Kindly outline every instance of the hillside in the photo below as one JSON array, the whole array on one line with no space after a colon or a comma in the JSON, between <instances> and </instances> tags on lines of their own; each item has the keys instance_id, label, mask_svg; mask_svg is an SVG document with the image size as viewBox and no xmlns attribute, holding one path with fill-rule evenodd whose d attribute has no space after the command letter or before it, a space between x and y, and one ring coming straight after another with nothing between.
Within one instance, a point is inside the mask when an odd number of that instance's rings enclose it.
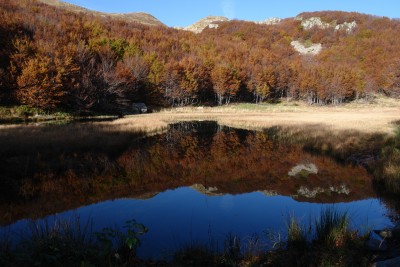
<instances>
[{"instance_id":1,"label":"hillside","mask_svg":"<svg viewBox=\"0 0 400 267\"><path fill-rule=\"evenodd\" d=\"M218 29L221 22L226 22L231 21L227 18L222 16L208 16L184 28L177 27L177 29L181 29L193 32L198 34L199 33L208 28L213 29ZM275 25L281 22L282 20L283 19L272 17L274 18L269 18L262 21L245 21L247 22L251 22L262 25Z\"/></svg>"},{"instance_id":2,"label":"hillside","mask_svg":"<svg viewBox=\"0 0 400 267\"><path fill-rule=\"evenodd\" d=\"M101 16L96 13L55 1L46 0L53 5L43 5L43 0L22 0L18 1L4 0L0 2L0 72L2 76L0 83L0 101L3 105L22 104L47 110L65 110L75 113L90 114L94 112L109 113L128 113L131 103L140 102L157 106L182 106L201 103L209 105L220 105L235 102L278 102L282 100L301 100L313 105L338 105L356 100L370 101L377 93L391 97L400 97L400 43L397 37L400 33L400 21L362 14L334 11L303 13L294 18L268 20L263 23L236 20L228 21L224 18L212 17L202 20L192 28L202 34L165 27L151 27L122 17L135 15Z\"/></svg>"},{"instance_id":3,"label":"hillside","mask_svg":"<svg viewBox=\"0 0 400 267\"><path fill-rule=\"evenodd\" d=\"M58 0L38 0L38 1L48 5L54 6L60 8L66 9L66 10L74 12L78 12L100 16L108 16L112 18L124 20L130 22L134 22L139 23L150 26L165 26L163 23L153 16L149 14L143 12L125 13L106 13L95 11L90 10L68 3Z\"/></svg>"}]
</instances>

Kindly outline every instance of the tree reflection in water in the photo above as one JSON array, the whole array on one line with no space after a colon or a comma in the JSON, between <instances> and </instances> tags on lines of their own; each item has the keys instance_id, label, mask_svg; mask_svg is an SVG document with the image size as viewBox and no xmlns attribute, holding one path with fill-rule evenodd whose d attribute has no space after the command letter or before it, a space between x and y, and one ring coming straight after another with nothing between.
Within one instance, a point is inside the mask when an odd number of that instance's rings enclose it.
<instances>
[{"instance_id":1,"label":"tree reflection in water","mask_svg":"<svg viewBox=\"0 0 400 267\"><path fill-rule=\"evenodd\" d=\"M97 128L83 136L69 137L64 142L53 128L46 129L47 138L35 146L27 142L34 142L39 133L32 132L31 138L27 141L26 136L15 134L13 139L16 144L19 138L24 140L18 148L2 155L3 202L0 206L2 212L1 223L6 224L21 218L34 218L105 200L125 197L140 198L147 198L165 190L186 186L190 186L206 194L238 194L259 191L277 195L290 196L300 201L327 203L346 202L375 197L370 176L363 167L342 164L327 156L322 156L305 152L302 146L279 140L276 136L277 131L249 131L223 127L214 122L183 122L171 125L165 133L145 138L136 133L115 133ZM303 166L314 166L312 171ZM56 136L51 135L52 130Z\"/></svg>"}]
</instances>

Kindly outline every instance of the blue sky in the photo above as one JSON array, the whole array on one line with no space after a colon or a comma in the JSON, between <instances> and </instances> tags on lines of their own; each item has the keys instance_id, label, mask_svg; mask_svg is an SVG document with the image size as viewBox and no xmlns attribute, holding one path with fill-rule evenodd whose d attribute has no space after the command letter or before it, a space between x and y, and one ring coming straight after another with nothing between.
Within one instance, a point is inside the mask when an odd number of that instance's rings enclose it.
<instances>
[{"instance_id":1,"label":"blue sky","mask_svg":"<svg viewBox=\"0 0 400 267\"><path fill-rule=\"evenodd\" d=\"M234 19L259 21L271 17L277 17L282 18L293 17L304 11L336 10L347 11L353 11L380 16L386 16L392 18L400 18L400 0L64 0L64 1L97 11L122 13L133 12L144 12L152 14L168 26L187 26L206 16L213 15L219 15Z\"/></svg>"}]
</instances>

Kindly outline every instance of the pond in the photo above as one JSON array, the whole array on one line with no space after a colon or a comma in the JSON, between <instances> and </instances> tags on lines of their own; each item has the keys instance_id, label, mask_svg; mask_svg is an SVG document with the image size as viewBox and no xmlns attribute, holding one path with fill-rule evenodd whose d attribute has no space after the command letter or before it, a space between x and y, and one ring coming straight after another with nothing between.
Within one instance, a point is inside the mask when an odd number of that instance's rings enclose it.
<instances>
[{"instance_id":1,"label":"pond","mask_svg":"<svg viewBox=\"0 0 400 267\"><path fill-rule=\"evenodd\" d=\"M384 201L378 198L372 183L372 178L363 167L338 162L333 158L305 151L301 145L279 138L279 131L275 128L259 131L240 130L221 126L213 121L174 123L164 133L148 137L139 134L119 133L97 130L95 134L85 128L72 130L74 137L64 138L52 133L76 126L52 126L39 133L33 131L29 141L23 132L13 133L13 138L0 136L0 142L4 142L1 151L1 196L0 211L2 215L0 234L27 232L31 219L50 222L58 218L67 219L79 217L82 224L92 220L94 229L106 227L120 226L126 221L134 219L150 229L143 237L137 254L143 258L167 259L178 249L191 244L204 244L222 249L224 239L230 234L236 235L245 243L256 235L262 239L269 233L283 233L287 219L291 214L305 224L312 223L323 208L331 205L350 214L351 226L362 231L373 228L380 228L392 225L391 217L394 213ZM272 245L265 241L265 247Z\"/></svg>"}]
</instances>

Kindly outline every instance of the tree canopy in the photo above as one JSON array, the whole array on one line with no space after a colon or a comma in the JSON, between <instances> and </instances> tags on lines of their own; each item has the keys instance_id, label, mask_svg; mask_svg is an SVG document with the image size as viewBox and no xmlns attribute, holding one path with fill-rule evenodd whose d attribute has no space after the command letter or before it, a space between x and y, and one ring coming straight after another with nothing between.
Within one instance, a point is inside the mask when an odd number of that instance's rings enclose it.
<instances>
[{"instance_id":1,"label":"tree canopy","mask_svg":"<svg viewBox=\"0 0 400 267\"><path fill-rule=\"evenodd\" d=\"M400 32L400 21L355 13L339 12L317 12L299 14L303 19L318 17L326 23L357 22L357 27L351 30L315 27L304 30L299 19L286 19L275 25L262 25L251 22L239 21L220 22L218 29L206 29L200 34L159 26L151 27L118 19L73 12L34 1L23 0L17 1L1 0L0 8L0 102L23 104L50 110L61 108L76 112L119 112L127 108L133 102L143 102L153 105L165 106L172 105L176 106L197 103L222 104L237 101L260 102L271 99L284 97L305 100L312 104L336 104L381 93L394 97L400 97L400 42L396 39ZM322 43L323 50L317 55L301 55L291 45L292 40L301 40L305 45L309 43Z\"/></svg>"}]
</instances>

